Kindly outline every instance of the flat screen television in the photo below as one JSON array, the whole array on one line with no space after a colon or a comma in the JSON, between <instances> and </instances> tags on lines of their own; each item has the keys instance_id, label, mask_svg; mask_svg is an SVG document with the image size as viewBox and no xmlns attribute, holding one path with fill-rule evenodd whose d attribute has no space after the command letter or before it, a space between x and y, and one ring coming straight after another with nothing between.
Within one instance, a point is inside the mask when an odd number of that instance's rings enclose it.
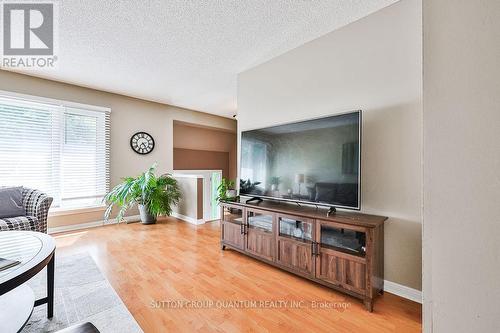
<instances>
[{"instance_id":1,"label":"flat screen television","mask_svg":"<svg viewBox=\"0 0 500 333\"><path fill-rule=\"evenodd\" d=\"M349 113L241 132L240 188L240 195L244 196L295 202L356 210L360 210L360 171L361 111Z\"/></svg>"}]
</instances>

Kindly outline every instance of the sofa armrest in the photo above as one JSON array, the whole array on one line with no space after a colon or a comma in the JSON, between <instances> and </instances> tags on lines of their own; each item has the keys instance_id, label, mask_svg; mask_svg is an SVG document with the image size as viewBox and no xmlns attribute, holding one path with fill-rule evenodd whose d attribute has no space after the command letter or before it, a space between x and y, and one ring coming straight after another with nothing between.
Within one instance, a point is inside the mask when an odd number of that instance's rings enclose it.
<instances>
[{"instance_id":1,"label":"sofa armrest","mask_svg":"<svg viewBox=\"0 0 500 333\"><path fill-rule=\"evenodd\" d=\"M32 189L24 188L23 191L23 204L25 209L28 216L34 216L37 218L38 222L34 230L40 232L47 233L47 218L49 209L52 202L53 198L40 191Z\"/></svg>"}]
</instances>

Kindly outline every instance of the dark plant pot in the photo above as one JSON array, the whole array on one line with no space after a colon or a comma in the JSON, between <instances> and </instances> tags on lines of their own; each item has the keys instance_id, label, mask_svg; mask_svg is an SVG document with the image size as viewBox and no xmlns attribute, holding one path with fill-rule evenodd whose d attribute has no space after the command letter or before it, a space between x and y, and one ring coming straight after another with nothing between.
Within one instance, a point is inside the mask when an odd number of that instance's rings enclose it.
<instances>
[{"instance_id":1,"label":"dark plant pot","mask_svg":"<svg viewBox=\"0 0 500 333\"><path fill-rule=\"evenodd\" d=\"M149 211L147 208L147 206L141 205L139 204L138 206L140 214L140 216L142 224L155 224L156 222L156 216L153 215L149 213Z\"/></svg>"}]
</instances>

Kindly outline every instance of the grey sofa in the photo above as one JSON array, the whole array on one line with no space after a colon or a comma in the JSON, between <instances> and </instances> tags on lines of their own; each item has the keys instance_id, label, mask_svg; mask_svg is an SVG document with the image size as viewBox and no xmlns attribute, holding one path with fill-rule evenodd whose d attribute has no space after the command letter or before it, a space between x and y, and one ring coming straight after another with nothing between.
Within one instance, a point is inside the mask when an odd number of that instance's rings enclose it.
<instances>
[{"instance_id":1,"label":"grey sofa","mask_svg":"<svg viewBox=\"0 0 500 333\"><path fill-rule=\"evenodd\" d=\"M358 185L351 183L335 183L319 182L314 185L314 187L308 187L309 195L309 200L313 202L324 203L346 206L356 207L358 204Z\"/></svg>"},{"instance_id":2,"label":"grey sofa","mask_svg":"<svg viewBox=\"0 0 500 333\"><path fill-rule=\"evenodd\" d=\"M40 232L47 233L47 218L49 209L52 202L53 198L40 191L23 187L22 194L22 201L26 214L25 216L9 217L0 219L0 231L17 230L37 231Z\"/></svg>"}]
</instances>

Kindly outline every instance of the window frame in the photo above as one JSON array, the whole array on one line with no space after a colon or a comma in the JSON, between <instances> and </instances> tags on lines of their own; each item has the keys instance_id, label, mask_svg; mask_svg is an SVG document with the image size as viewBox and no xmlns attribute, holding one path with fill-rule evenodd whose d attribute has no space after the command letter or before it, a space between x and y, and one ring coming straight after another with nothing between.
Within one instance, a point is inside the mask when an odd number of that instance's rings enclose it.
<instances>
[{"instance_id":1,"label":"window frame","mask_svg":"<svg viewBox=\"0 0 500 333\"><path fill-rule=\"evenodd\" d=\"M80 114L85 114L93 116L95 112L101 112L105 114L104 119L104 136L105 146L108 146L107 150L108 156L105 156L104 160L106 172L106 187L109 187L110 175L110 133L108 133L106 127L109 126L109 132L111 131L110 119L108 125L106 122L106 117L111 117L111 108L109 107L99 106L88 104L45 97L3 90L0 90L0 98L2 97L8 99L16 99L21 102L34 103L40 103L50 105L55 108L63 108L63 116L65 112L71 113L72 111L65 109L75 109ZM75 213L96 211L104 209L105 205L102 204L77 207L55 207L50 210L49 216L63 215L66 213ZM64 145L64 133L62 133L60 145ZM63 184L59 184L59 191L58 195L62 194L62 188ZM65 131L64 126L61 126L60 130ZM59 182L62 181L62 177L59 177Z\"/></svg>"}]
</instances>

